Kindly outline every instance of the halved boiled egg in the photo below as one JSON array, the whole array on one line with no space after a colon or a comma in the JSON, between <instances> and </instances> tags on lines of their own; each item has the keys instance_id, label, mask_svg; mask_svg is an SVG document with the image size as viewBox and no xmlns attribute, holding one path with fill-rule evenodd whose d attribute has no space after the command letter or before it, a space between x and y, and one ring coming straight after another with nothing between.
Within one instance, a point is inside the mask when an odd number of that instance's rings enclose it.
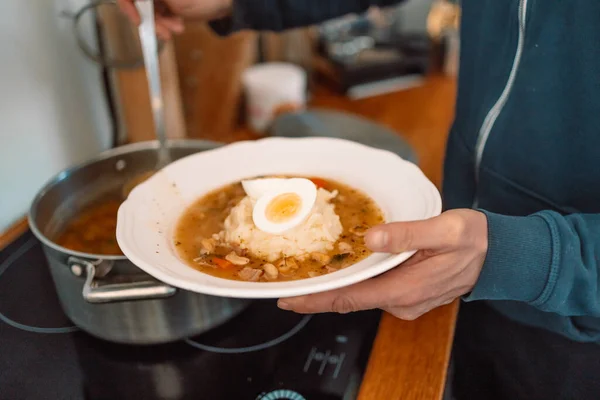
<instances>
[{"instance_id":1,"label":"halved boiled egg","mask_svg":"<svg viewBox=\"0 0 600 400\"><path fill-rule=\"evenodd\" d=\"M302 223L310 213L315 203L317 196L317 187L311 180L302 178L281 179L277 178L269 178L253 181L245 181L244 188L249 196L256 199L252 215L255 226L262 231L273 234L280 234L292 229Z\"/></svg>"}]
</instances>

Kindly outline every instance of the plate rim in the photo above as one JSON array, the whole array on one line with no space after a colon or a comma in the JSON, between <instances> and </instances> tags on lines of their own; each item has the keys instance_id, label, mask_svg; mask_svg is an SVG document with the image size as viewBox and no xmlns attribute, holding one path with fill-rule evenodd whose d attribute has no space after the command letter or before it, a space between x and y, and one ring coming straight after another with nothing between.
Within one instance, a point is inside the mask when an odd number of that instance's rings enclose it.
<instances>
[{"instance_id":1,"label":"plate rim","mask_svg":"<svg viewBox=\"0 0 600 400\"><path fill-rule=\"evenodd\" d=\"M268 299L292 297L305 295L334 290L353 285L380 275L394 268L414 255L417 251L408 251L396 254L384 253L376 253L386 258L356 272L336 279L331 278L335 273L313 278L308 278L296 281L309 283L290 288L276 287L277 283L249 282L234 281L216 277L196 270L199 274L203 274L215 279L239 283L247 287L241 288L223 287L204 282L180 278L153 266L138 256L136 251L129 247L125 228L133 229L136 225L129 220L134 217L130 209L133 205L134 192L142 190L146 185L150 185L151 178L134 189L130 195L120 206L118 212L116 233L118 242L126 258L136 266L156 279L173 287L201 294L228 298L251 299ZM437 188L417 165L388 150L373 147L360 143L342 138L320 137L309 136L300 138L280 137L270 137L253 140L238 141L230 144L187 156L175 161L166 168L194 157L201 157L207 153L214 152L227 152L242 146L249 146L263 145L268 142L296 142L300 141L339 142L359 148L363 151L382 153L392 155L416 173L423 188L422 192L431 197L432 201L431 215L424 218L432 218L442 213L442 205L441 194ZM320 282L312 280L324 277L330 277ZM361 261L368 260L370 256Z\"/></svg>"}]
</instances>

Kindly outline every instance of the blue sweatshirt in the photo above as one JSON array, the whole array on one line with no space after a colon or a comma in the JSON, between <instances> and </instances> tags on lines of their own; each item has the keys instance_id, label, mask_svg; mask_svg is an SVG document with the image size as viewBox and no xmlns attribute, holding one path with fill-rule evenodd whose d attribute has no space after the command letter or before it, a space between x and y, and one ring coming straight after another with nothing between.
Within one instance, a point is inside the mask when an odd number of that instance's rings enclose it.
<instances>
[{"instance_id":1,"label":"blue sweatshirt","mask_svg":"<svg viewBox=\"0 0 600 400\"><path fill-rule=\"evenodd\" d=\"M473 291L464 297L465 301L485 301L506 316L526 324L547 329L581 342L600 342L600 1L586 0L462 0L461 59L455 120L450 132L444 168L443 196L446 209L475 208L482 210L488 217L489 248L480 278ZM222 34L241 29L279 30L316 23L348 13L364 11L371 5L387 6L399 1L335 0L237 0L232 19L213 22L213 29Z\"/></svg>"}]
</instances>

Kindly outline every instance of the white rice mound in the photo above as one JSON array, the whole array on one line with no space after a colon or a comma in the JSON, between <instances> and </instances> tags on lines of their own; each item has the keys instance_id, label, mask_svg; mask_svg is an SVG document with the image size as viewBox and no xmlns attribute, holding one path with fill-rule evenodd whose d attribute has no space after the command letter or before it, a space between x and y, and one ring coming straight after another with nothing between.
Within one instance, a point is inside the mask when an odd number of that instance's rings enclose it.
<instances>
[{"instance_id":1,"label":"white rice mound","mask_svg":"<svg viewBox=\"0 0 600 400\"><path fill-rule=\"evenodd\" d=\"M304 222L294 228L279 235L269 234L258 229L253 222L252 216L255 200L247 196L238 205L233 208L224 223L224 230L216 235L215 239L246 250L253 256L271 263L284 257L294 257L301 259L314 252L325 253L333 249L335 243L342 233L343 229L339 216L335 212L335 206L330 201L338 195L337 191L331 192L321 188L317 191L317 197L312 210Z\"/></svg>"}]
</instances>

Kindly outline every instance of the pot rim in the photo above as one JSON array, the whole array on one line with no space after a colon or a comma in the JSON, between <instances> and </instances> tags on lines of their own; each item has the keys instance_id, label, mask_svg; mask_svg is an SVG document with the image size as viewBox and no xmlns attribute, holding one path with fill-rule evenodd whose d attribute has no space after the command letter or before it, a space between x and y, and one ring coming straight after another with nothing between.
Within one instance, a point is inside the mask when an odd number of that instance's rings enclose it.
<instances>
[{"instance_id":1,"label":"pot rim","mask_svg":"<svg viewBox=\"0 0 600 400\"><path fill-rule=\"evenodd\" d=\"M141 150L158 149L160 145L157 140L127 144L109 149L86 161L74 165L63 170L56 174L47 181L37 193L32 202L27 215L29 227L36 238L42 242L42 244L62 253L72 256L90 259L115 261L128 260L127 257L119 255L101 255L97 254L80 252L68 249L57 244L44 235L37 225L35 219L36 210L41 200L54 186L63 181L77 171L96 163L113 157L130 153ZM185 147L206 146L207 150L219 147L227 143L208 140L198 139L175 139L173 140L168 140L169 147Z\"/></svg>"}]
</instances>

